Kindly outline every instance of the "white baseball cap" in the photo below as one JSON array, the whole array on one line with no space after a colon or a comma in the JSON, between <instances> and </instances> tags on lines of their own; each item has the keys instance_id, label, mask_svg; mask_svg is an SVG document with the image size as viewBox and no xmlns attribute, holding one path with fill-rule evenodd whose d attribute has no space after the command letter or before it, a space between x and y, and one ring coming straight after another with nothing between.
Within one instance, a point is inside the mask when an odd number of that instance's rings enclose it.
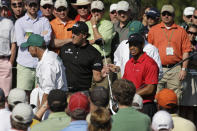
<instances>
[{"instance_id":1,"label":"white baseball cap","mask_svg":"<svg viewBox=\"0 0 197 131\"><path fill-rule=\"evenodd\" d=\"M143 100L141 96L137 94L136 93L133 100L133 104L136 103L134 104L138 104L136 105L132 105L133 108L138 109L142 109L143 107Z\"/></svg>"},{"instance_id":2,"label":"white baseball cap","mask_svg":"<svg viewBox=\"0 0 197 131\"><path fill-rule=\"evenodd\" d=\"M92 9L96 9L103 10L104 9L104 5L102 1L96 0L97 1L93 1L91 4L91 11Z\"/></svg>"},{"instance_id":3,"label":"white baseball cap","mask_svg":"<svg viewBox=\"0 0 197 131\"><path fill-rule=\"evenodd\" d=\"M25 124L28 123L30 123L32 120L34 116L32 108L29 104L25 103L20 103L18 104L14 107L14 108L12 112L12 115L11 116L14 121Z\"/></svg>"},{"instance_id":4,"label":"white baseball cap","mask_svg":"<svg viewBox=\"0 0 197 131\"><path fill-rule=\"evenodd\" d=\"M62 6L66 8L68 8L68 5L66 0L56 0L54 7L57 9L58 8Z\"/></svg>"},{"instance_id":5,"label":"white baseball cap","mask_svg":"<svg viewBox=\"0 0 197 131\"><path fill-rule=\"evenodd\" d=\"M110 12L111 12L115 10L116 12L117 8L117 4L114 3L110 5Z\"/></svg>"},{"instance_id":6,"label":"white baseball cap","mask_svg":"<svg viewBox=\"0 0 197 131\"><path fill-rule=\"evenodd\" d=\"M11 90L8 96L8 104L14 106L18 103L27 103L27 97L25 91L19 88L15 88Z\"/></svg>"},{"instance_id":7,"label":"white baseball cap","mask_svg":"<svg viewBox=\"0 0 197 131\"><path fill-rule=\"evenodd\" d=\"M192 15L193 15L193 13L195 9L194 7L186 7L183 12L183 13L185 16Z\"/></svg>"},{"instance_id":8,"label":"white baseball cap","mask_svg":"<svg viewBox=\"0 0 197 131\"><path fill-rule=\"evenodd\" d=\"M170 130L168 129L173 129L174 127L173 121L171 116L168 112L164 111L160 110L162 111L159 111L156 113L155 114L153 117L152 124L152 129L155 131L159 131L161 129L166 129Z\"/></svg>"},{"instance_id":9,"label":"white baseball cap","mask_svg":"<svg viewBox=\"0 0 197 131\"><path fill-rule=\"evenodd\" d=\"M41 0L40 2L40 6L44 6L46 4L53 5L53 1L51 0Z\"/></svg>"},{"instance_id":10,"label":"white baseball cap","mask_svg":"<svg viewBox=\"0 0 197 131\"><path fill-rule=\"evenodd\" d=\"M74 5L74 7L78 6L91 4L91 0L77 0L76 3L71 3L73 7Z\"/></svg>"},{"instance_id":11,"label":"white baseball cap","mask_svg":"<svg viewBox=\"0 0 197 131\"><path fill-rule=\"evenodd\" d=\"M117 4L117 11L123 10L124 11L128 11L129 9L129 3L126 1L119 1Z\"/></svg>"}]
</instances>

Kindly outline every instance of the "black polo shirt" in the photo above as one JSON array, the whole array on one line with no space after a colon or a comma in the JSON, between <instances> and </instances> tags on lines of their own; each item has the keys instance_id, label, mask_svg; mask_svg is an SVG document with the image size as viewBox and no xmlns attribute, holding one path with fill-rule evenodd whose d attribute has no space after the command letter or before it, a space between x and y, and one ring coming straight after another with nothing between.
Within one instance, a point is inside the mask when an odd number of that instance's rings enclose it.
<instances>
[{"instance_id":1,"label":"black polo shirt","mask_svg":"<svg viewBox=\"0 0 197 131\"><path fill-rule=\"evenodd\" d=\"M91 86L92 78L93 74L93 70L100 71L101 71L103 66L102 61L101 55L93 46L88 43L87 45L80 47L75 45L71 43L70 43L63 46L60 51L60 57L62 58L64 66L66 67L66 78L67 76L68 87L72 87L72 90L68 90L71 92L81 91L88 90Z\"/></svg>"}]
</instances>

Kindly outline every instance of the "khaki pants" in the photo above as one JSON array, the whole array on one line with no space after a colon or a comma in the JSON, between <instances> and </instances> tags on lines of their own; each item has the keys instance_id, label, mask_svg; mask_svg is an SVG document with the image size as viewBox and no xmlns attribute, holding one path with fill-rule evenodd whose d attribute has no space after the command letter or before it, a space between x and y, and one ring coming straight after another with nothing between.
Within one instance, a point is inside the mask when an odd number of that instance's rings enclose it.
<instances>
[{"instance_id":1,"label":"khaki pants","mask_svg":"<svg viewBox=\"0 0 197 131\"><path fill-rule=\"evenodd\" d=\"M176 67L164 74L163 78L159 81L157 88L157 92L159 92L161 89L166 88L174 90L175 94L176 93L178 100L180 100L182 96L182 81L179 80L179 74L181 70L181 66L178 66ZM165 72L170 68L163 68L163 72Z\"/></svg>"},{"instance_id":2,"label":"khaki pants","mask_svg":"<svg viewBox=\"0 0 197 131\"><path fill-rule=\"evenodd\" d=\"M109 86L108 79L106 76L102 81L98 82L96 82L92 81L92 85L91 88L97 87L98 86L102 86L106 88L110 87ZM106 58L107 64L110 64L111 63L111 59L110 58ZM110 82L112 79L112 74L109 74ZM103 58L103 65L105 65L105 61ZM112 84L112 83L111 82L111 84Z\"/></svg>"}]
</instances>

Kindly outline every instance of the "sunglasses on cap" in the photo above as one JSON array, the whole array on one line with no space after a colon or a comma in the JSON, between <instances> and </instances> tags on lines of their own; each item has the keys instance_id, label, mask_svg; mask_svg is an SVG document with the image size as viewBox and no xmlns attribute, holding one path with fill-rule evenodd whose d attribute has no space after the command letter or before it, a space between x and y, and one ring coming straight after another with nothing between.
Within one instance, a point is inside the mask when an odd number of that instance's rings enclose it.
<instances>
[{"instance_id":1,"label":"sunglasses on cap","mask_svg":"<svg viewBox=\"0 0 197 131\"><path fill-rule=\"evenodd\" d=\"M109 13L113 14L118 13L115 11L117 10L114 10Z\"/></svg>"},{"instance_id":2,"label":"sunglasses on cap","mask_svg":"<svg viewBox=\"0 0 197 131\"><path fill-rule=\"evenodd\" d=\"M23 3L21 2L17 2L19 3L11 3L11 5L13 8L17 8L17 7L21 8L23 5Z\"/></svg>"},{"instance_id":3,"label":"sunglasses on cap","mask_svg":"<svg viewBox=\"0 0 197 131\"><path fill-rule=\"evenodd\" d=\"M46 5L42 6L44 9L48 9L46 8L51 9L53 6L49 4L44 4Z\"/></svg>"},{"instance_id":4,"label":"sunglasses on cap","mask_svg":"<svg viewBox=\"0 0 197 131\"><path fill-rule=\"evenodd\" d=\"M95 13L97 12L100 13L103 11L98 9L94 9L90 12Z\"/></svg>"},{"instance_id":5,"label":"sunglasses on cap","mask_svg":"<svg viewBox=\"0 0 197 131\"><path fill-rule=\"evenodd\" d=\"M58 13L59 12L66 11L68 9L65 7L60 7L56 9Z\"/></svg>"},{"instance_id":6,"label":"sunglasses on cap","mask_svg":"<svg viewBox=\"0 0 197 131\"><path fill-rule=\"evenodd\" d=\"M197 33L197 32L195 32L187 31L188 34L195 35L196 37Z\"/></svg>"},{"instance_id":7,"label":"sunglasses on cap","mask_svg":"<svg viewBox=\"0 0 197 131\"><path fill-rule=\"evenodd\" d=\"M120 9L117 13L120 15L121 14L126 14L128 12L121 10Z\"/></svg>"},{"instance_id":8,"label":"sunglasses on cap","mask_svg":"<svg viewBox=\"0 0 197 131\"><path fill-rule=\"evenodd\" d=\"M77 9L88 9L88 6L87 5L83 5L81 6L77 6Z\"/></svg>"},{"instance_id":9,"label":"sunglasses on cap","mask_svg":"<svg viewBox=\"0 0 197 131\"><path fill-rule=\"evenodd\" d=\"M168 12L169 11L164 11L163 13L162 11L162 16L167 16L165 15L169 16L172 16L172 13Z\"/></svg>"},{"instance_id":10,"label":"sunglasses on cap","mask_svg":"<svg viewBox=\"0 0 197 131\"><path fill-rule=\"evenodd\" d=\"M197 19L197 16L193 15L194 19Z\"/></svg>"},{"instance_id":11,"label":"sunglasses on cap","mask_svg":"<svg viewBox=\"0 0 197 131\"><path fill-rule=\"evenodd\" d=\"M34 7L38 7L38 4L36 3L31 3L28 5L30 8Z\"/></svg>"},{"instance_id":12,"label":"sunglasses on cap","mask_svg":"<svg viewBox=\"0 0 197 131\"><path fill-rule=\"evenodd\" d=\"M186 17L189 19L190 18L192 18L192 15L187 15Z\"/></svg>"},{"instance_id":13,"label":"sunglasses on cap","mask_svg":"<svg viewBox=\"0 0 197 131\"><path fill-rule=\"evenodd\" d=\"M157 20L155 19L157 18L149 15L148 15L147 14L147 19Z\"/></svg>"}]
</instances>

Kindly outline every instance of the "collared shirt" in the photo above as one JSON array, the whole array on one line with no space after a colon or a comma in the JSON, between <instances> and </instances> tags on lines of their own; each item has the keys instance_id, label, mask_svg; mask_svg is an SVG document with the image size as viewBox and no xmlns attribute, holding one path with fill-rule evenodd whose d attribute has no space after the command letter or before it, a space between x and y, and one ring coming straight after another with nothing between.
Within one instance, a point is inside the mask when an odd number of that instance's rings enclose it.
<instances>
[{"instance_id":1,"label":"collared shirt","mask_svg":"<svg viewBox=\"0 0 197 131\"><path fill-rule=\"evenodd\" d=\"M63 129L62 131L87 131L88 125L87 121L83 120L75 120L77 121L72 121L69 126Z\"/></svg>"},{"instance_id":2,"label":"collared shirt","mask_svg":"<svg viewBox=\"0 0 197 131\"><path fill-rule=\"evenodd\" d=\"M111 45L112 39L115 34L113 27L113 25L110 21L102 19L101 19L97 25L98 31L101 35L103 40L104 40L105 44L104 42L104 46L102 45L93 44L93 45L101 54L101 56L104 56L103 47L104 47L105 54L106 56L110 55L111 51ZM89 40L93 40L94 38L94 34L91 22L89 21L85 23L88 25L90 36L88 39Z\"/></svg>"},{"instance_id":3,"label":"collared shirt","mask_svg":"<svg viewBox=\"0 0 197 131\"><path fill-rule=\"evenodd\" d=\"M169 28L171 29L167 29L164 23L162 21L161 23L154 26L149 30L148 37L148 42L152 44L158 48L162 64L162 65L175 64L181 61L184 53L187 53L191 51L191 43L188 36L186 32L183 28L178 25L175 24L175 23ZM169 47L173 48L173 55L167 55L166 50L167 47Z\"/></svg>"},{"instance_id":4,"label":"collared shirt","mask_svg":"<svg viewBox=\"0 0 197 131\"><path fill-rule=\"evenodd\" d=\"M79 14L75 17L75 21L80 21L80 15ZM86 21L89 21L91 19L92 15L90 13L86 19Z\"/></svg>"},{"instance_id":5,"label":"collared shirt","mask_svg":"<svg viewBox=\"0 0 197 131\"><path fill-rule=\"evenodd\" d=\"M10 44L14 42L14 27L13 22L9 19L2 17L0 17L0 56L9 56L11 55Z\"/></svg>"},{"instance_id":6,"label":"collared shirt","mask_svg":"<svg viewBox=\"0 0 197 131\"><path fill-rule=\"evenodd\" d=\"M71 120L71 118L64 112L54 112L50 114L48 118L48 119L45 120L38 124L33 126L31 130L32 131L59 131L63 129L69 125Z\"/></svg>"},{"instance_id":7,"label":"collared shirt","mask_svg":"<svg viewBox=\"0 0 197 131\"><path fill-rule=\"evenodd\" d=\"M120 67L121 72L121 76L123 76L125 67L126 64L129 59L129 55L130 53L129 48L129 44L127 44L127 41L129 40L126 40L122 41L116 50L114 54L114 63L115 65ZM162 74L163 71L160 58L159 53L157 48L146 41L145 40L145 45L143 51L147 53L147 55L151 57L157 64L159 68L159 74Z\"/></svg>"},{"instance_id":8,"label":"collared shirt","mask_svg":"<svg viewBox=\"0 0 197 131\"><path fill-rule=\"evenodd\" d=\"M0 109L0 131L7 131L11 128L10 117L11 113L8 109L4 108L6 109Z\"/></svg>"},{"instance_id":9,"label":"collared shirt","mask_svg":"<svg viewBox=\"0 0 197 131\"><path fill-rule=\"evenodd\" d=\"M58 18L56 18L50 22L53 32L55 36L55 38L60 39L65 39L72 38L72 31L67 31L67 29L72 27L76 22L77 21L70 20L65 23L64 23Z\"/></svg>"},{"instance_id":10,"label":"collared shirt","mask_svg":"<svg viewBox=\"0 0 197 131\"><path fill-rule=\"evenodd\" d=\"M124 26L121 28L120 26L120 22L115 23L114 26L115 31L118 32L119 36L119 43L120 43L124 40L128 39L129 27L129 26L132 22L133 21L128 21L128 23Z\"/></svg>"},{"instance_id":11,"label":"collared shirt","mask_svg":"<svg viewBox=\"0 0 197 131\"><path fill-rule=\"evenodd\" d=\"M41 59L38 63L36 70L36 72L37 82L39 86L44 92L44 93L49 94L49 92L53 89L61 89L65 91L67 91L67 82L65 72L65 68L59 56L55 53L46 49Z\"/></svg>"},{"instance_id":12,"label":"collared shirt","mask_svg":"<svg viewBox=\"0 0 197 131\"><path fill-rule=\"evenodd\" d=\"M171 114L174 125L174 129L173 127L172 131L196 131L196 128L193 122L189 120L185 119L181 117L177 114Z\"/></svg>"},{"instance_id":13,"label":"collared shirt","mask_svg":"<svg viewBox=\"0 0 197 131\"><path fill-rule=\"evenodd\" d=\"M68 87L72 87L73 89L73 91L81 91L88 90L91 86L92 78L93 74L93 70L100 71L101 71L103 66L102 63L102 59L100 54L93 46L88 43L84 46L79 47L79 46L74 45L73 43L68 43L62 47L60 53L60 57L62 58L64 65L66 68L66 74L68 83Z\"/></svg>"},{"instance_id":14,"label":"collared shirt","mask_svg":"<svg viewBox=\"0 0 197 131\"><path fill-rule=\"evenodd\" d=\"M29 32L43 36L46 43L48 45L51 39L51 32L52 32L50 24L47 18L43 17L37 17L37 18L32 20L28 15L26 12L25 16L22 17L17 20L15 24L15 31L17 44L19 47L17 59L17 63L23 66L31 68L36 68L38 61L38 59L37 58L33 58L29 52L27 48L24 48L20 47L22 43L26 42L27 40L27 38L25 37Z\"/></svg>"},{"instance_id":15,"label":"collared shirt","mask_svg":"<svg viewBox=\"0 0 197 131\"><path fill-rule=\"evenodd\" d=\"M158 84L158 72L159 70L157 65L156 62L145 53L144 53L135 61L132 57L126 64L124 73L123 78L133 82L136 88L136 89L145 88L147 87L143 87L150 84ZM154 100L154 96L150 96L143 100L144 103L153 101Z\"/></svg>"}]
</instances>

